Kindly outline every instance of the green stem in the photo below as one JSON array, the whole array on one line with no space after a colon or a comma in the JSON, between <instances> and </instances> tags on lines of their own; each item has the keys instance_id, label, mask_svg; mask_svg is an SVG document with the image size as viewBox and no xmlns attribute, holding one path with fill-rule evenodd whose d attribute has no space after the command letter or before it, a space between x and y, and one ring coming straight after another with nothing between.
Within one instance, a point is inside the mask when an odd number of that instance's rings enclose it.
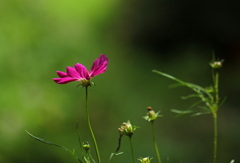
<instances>
[{"instance_id":1,"label":"green stem","mask_svg":"<svg viewBox=\"0 0 240 163\"><path fill-rule=\"evenodd\" d=\"M129 136L129 138L131 149L132 155L133 163L135 163L135 157L133 148L131 136Z\"/></svg>"},{"instance_id":2,"label":"green stem","mask_svg":"<svg viewBox=\"0 0 240 163\"><path fill-rule=\"evenodd\" d=\"M87 163L91 163L89 153L89 151L86 151L86 155Z\"/></svg>"},{"instance_id":3,"label":"green stem","mask_svg":"<svg viewBox=\"0 0 240 163\"><path fill-rule=\"evenodd\" d=\"M153 141L156 153L158 160L159 163L161 163L161 160L158 148L156 140L156 136L155 132L154 121L150 121L152 122L152 129Z\"/></svg>"},{"instance_id":4,"label":"green stem","mask_svg":"<svg viewBox=\"0 0 240 163\"><path fill-rule=\"evenodd\" d=\"M80 132L78 127L78 123L77 121L77 126L76 126L78 134L78 139L79 143L82 153L84 152L83 148L82 143Z\"/></svg>"},{"instance_id":5,"label":"green stem","mask_svg":"<svg viewBox=\"0 0 240 163\"><path fill-rule=\"evenodd\" d=\"M214 87L215 91L215 103L217 106L216 105L216 110L217 112L219 101L219 87L218 89L219 85L219 74L217 71L215 75L214 85L215 89Z\"/></svg>"},{"instance_id":6,"label":"green stem","mask_svg":"<svg viewBox=\"0 0 240 163\"><path fill-rule=\"evenodd\" d=\"M98 161L98 163L101 163L100 156L97 144L96 139L95 137L91 126L89 113L88 108L88 86L86 86L86 115L89 129L94 143L96 153Z\"/></svg>"},{"instance_id":7,"label":"green stem","mask_svg":"<svg viewBox=\"0 0 240 163\"><path fill-rule=\"evenodd\" d=\"M217 113L219 105L219 74L217 69L214 73L214 86L215 100L214 105L212 109L214 130L214 134L213 147L213 163L216 163L217 155L217 136L218 138L217 129Z\"/></svg>"},{"instance_id":8,"label":"green stem","mask_svg":"<svg viewBox=\"0 0 240 163\"><path fill-rule=\"evenodd\" d=\"M213 114L214 126L214 136L213 147L214 145L213 150L213 163L216 163L217 153L217 135L218 137L217 132L217 114L215 114L217 113Z\"/></svg>"}]
</instances>

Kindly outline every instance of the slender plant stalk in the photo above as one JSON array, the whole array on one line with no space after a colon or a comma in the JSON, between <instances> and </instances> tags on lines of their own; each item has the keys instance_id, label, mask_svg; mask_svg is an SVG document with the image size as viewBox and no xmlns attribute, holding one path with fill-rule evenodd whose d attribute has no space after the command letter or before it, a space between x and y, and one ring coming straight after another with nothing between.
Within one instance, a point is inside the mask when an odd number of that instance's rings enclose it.
<instances>
[{"instance_id":1,"label":"slender plant stalk","mask_svg":"<svg viewBox=\"0 0 240 163\"><path fill-rule=\"evenodd\" d=\"M92 138L94 143L96 155L97 155L98 163L101 163L100 156L97 144L96 139L95 137L91 126L89 113L88 106L88 86L86 86L86 115L89 128Z\"/></svg>"},{"instance_id":2,"label":"slender plant stalk","mask_svg":"<svg viewBox=\"0 0 240 163\"><path fill-rule=\"evenodd\" d=\"M217 114L215 114L217 113L213 114L214 126L214 134L213 149L213 163L216 163L217 153L217 135L218 137L217 130Z\"/></svg>"},{"instance_id":3,"label":"slender plant stalk","mask_svg":"<svg viewBox=\"0 0 240 163\"><path fill-rule=\"evenodd\" d=\"M217 71L215 74L214 86L215 88L215 102L218 108L219 100L219 87L218 89L219 85L219 74ZM216 109L218 109L217 107Z\"/></svg>"},{"instance_id":4,"label":"slender plant stalk","mask_svg":"<svg viewBox=\"0 0 240 163\"><path fill-rule=\"evenodd\" d=\"M89 151L86 151L85 154L86 158L85 156L85 160L87 163L91 163L90 158L90 156Z\"/></svg>"},{"instance_id":5,"label":"slender plant stalk","mask_svg":"<svg viewBox=\"0 0 240 163\"><path fill-rule=\"evenodd\" d=\"M161 160L158 148L156 140L156 136L155 132L154 121L151 121L152 127L152 129L153 141L156 153L158 160L159 163L161 163Z\"/></svg>"},{"instance_id":6,"label":"slender plant stalk","mask_svg":"<svg viewBox=\"0 0 240 163\"><path fill-rule=\"evenodd\" d=\"M217 155L217 139L218 135L217 130L217 113L219 105L219 75L218 70L216 70L213 75L214 83L214 89L215 97L215 101L214 105L212 109L213 117L214 132L213 149L213 163L216 163Z\"/></svg>"},{"instance_id":7,"label":"slender plant stalk","mask_svg":"<svg viewBox=\"0 0 240 163\"><path fill-rule=\"evenodd\" d=\"M135 157L133 148L131 136L129 138L131 149L132 155L133 163L135 163Z\"/></svg>"}]
</instances>

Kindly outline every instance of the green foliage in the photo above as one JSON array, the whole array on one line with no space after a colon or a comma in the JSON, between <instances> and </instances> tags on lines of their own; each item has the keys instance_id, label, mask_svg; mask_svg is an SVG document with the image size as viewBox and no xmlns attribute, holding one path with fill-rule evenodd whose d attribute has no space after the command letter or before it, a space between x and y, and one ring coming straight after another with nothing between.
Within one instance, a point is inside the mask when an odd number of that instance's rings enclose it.
<instances>
[{"instance_id":1,"label":"green foliage","mask_svg":"<svg viewBox=\"0 0 240 163\"><path fill-rule=\"evenodd\" d=\"M209 88L204 88L198 85L187 82L185 82L177 78L165 73L155 70L152 71L154 72L161 75L178 82L178 85L174 85L174 87L177 86L185 86L189 88L195 92L197 94L192 94L187 96L183 96L182 99L187 100L185 99L194 98L200 98L201 100L191 105L187 110L183 111L175 109L172 109L171 111L180 115L192 113L195 113L191 115L195 116L205 114L213 113L213 112L217 111L216 105L216 101L214 101L214 94L212 94L209 90ZM198 105L200 109L196 111L191 110ZM199 106L200 103L204 103L206 106L207 107L201 106Z\"/></svg>"},{"instance_id":2,"label":"green foliage","mask_svg":"<svg viewBox=\"0 0 240 163\"><path fill-rule=\"evenodd\" d=\"M223 60L219 61L215 61L214 57L213 56L213 61L209 64L212 68L213 80L213 86L212 86L205 88L202 87L191 83L185 82L172 76L162 72L154 70L152 71L173 80L178 82L181 85L188 87L193 90L196 94L192 94L181 98L183 99L187 99L195 97L197 97L201 99L201 101L195 103L191 106L189 108L188 110L185 111L173 110L172 111L179 114L180 115L190 113L192 113L192 109L191 111L189 110L196 106L201 102L205 103L205 106L199 106L200 110L191 115L193 116L197 116L199 115L212 113L213 119L213 127L214 125L213 131L214 135L213 146L213 163L216 163L217 159L217 141L218 137L217 120L217 112L220 106L219 103L220 98L219 97L219 70L222 66L222 64Z\"/></svg>"}]
</instances>

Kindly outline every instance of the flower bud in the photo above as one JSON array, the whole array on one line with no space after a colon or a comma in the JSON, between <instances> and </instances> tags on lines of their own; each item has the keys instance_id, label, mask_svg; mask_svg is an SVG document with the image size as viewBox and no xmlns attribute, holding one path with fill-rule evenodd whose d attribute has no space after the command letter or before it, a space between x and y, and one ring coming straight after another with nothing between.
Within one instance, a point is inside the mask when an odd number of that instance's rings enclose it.
<instances>
[{"instance_id":1,"label":"flower bud","mask_svg":"<svg viewBox=\"0 0 240 163\"><path fill-rule=\"evenodd\" d=\"M82 146L84 150L88 151L90 148L90 144L89 143L85 141L86 142L83 142Z\"/></svg>"},{"instance_id":2,"label":"flower bud","mask_svg":"<svg viewBox=\"0 0 240 163\"><path fill-rule=\"evenodd\" d=\"M151 163L149 162L153 159L152 158L146 157L144 158L139 158L138 160L142 163Z\"/></svg>"},{"instance_id":3,"label":"flower bud","mask_svg":"<svg viewBox=\"0 0 240 163\"><path fill-rule=\"evenodd\" d=\"M130 137L131 137L134 132L134 131L137 127L131 125L130 121L128 119L127 123L125 122L122 124L120 128L118 128L119 131L121 135L126 135Z\"/></svg>"},{"instance_id":4,"label":"flower bud","mask_svg":"<svg viewBox=\"0 0 240 163\"><path fill-rule=\"evenodd\" d=\"M219 60L221 61L214 61L210 62L210 66L214 69L220 69L222 66L222 64L224 60Z\"/></svg>"},{"instance_id":5,"label":"flower bud","mask_svg":"<svg viewBox=\"0 0 240 163\"><path fill-rule=\"evenodd\" d=\"M151 107L147 107L148 112L146 117L145 115L143 118L149 121L154 121L157 117L161 117L163 115L159 115L160 111L156 113L155 114L154 109L153 111Z\"/></svg>"}]
</instances>

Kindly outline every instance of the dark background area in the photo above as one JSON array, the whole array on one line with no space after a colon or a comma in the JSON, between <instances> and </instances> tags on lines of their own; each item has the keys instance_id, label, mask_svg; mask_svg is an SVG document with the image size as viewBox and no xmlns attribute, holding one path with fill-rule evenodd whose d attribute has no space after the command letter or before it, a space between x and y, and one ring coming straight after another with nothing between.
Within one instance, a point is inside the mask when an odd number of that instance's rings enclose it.
<instances>
[{"instance_id":1,"label":"dark background area","mask_svg":"<svg viewBox=\"0 0 240 163\"><path fill-rule=\"evenodd\" d=\"M140 3L136 1L129 1L124 5L126 5L121 11L119 18L122 25L121 31L126 33L130 40L135 46L153 50L159 52L169 52L188 45L195 45L214 50L218 55L226 57L237 57L239 52L239 36L240 34L239 29L240 25L239 18L240 14L238 9L240 1L186 1L188 0L180 1L175 0L171 1L163 1L144 1Z\"/></svg>"},{"instance_id":2,"label":"dark background area","mask_svg":"<svg viewBox=\"0 0 240 163\"><path fill-rule=\"evenodd\" d=\"M6 163L23 162L59 162L76 162L68 153L61 149L43 144L29 137L24 130L28 131L37 136L62 145L70 149L75 149L80 156L80 151L75 127L78 119L83 139L89 141L93 147L87 127L85 115L85 103L84 90L77 86L77 82L61 85L55 84L51 79L57 77L55 71L65 71L65 66L72 66L78 62L90 69L93 61L102 53L107 55L109 59L109 66L105 73L93 78L96 87L89 90L89 104L92 123L99 146L102 162L106 162L113 151L117 148L118 134L118 129L123 122L130 120L132 124L140 127L133 136L136 157L153 157L152 163L157 162L151 138L151 126L142 118L146 113L146 106L152 106L155 111L161 110L164 117L156 120L157 138L160 152L163 163L205 163L212 162L213 123L211 115L192 117L188 115L177 117L169 109L186 110L195 100L181 100L181 96L192 94L191 90L182 87L171 89L167 87L175 82L151 72L154 68L186 81L206 87L212 83L210 63L213 52L218 59L225 59L220 74L220 95L222 100L226 96L226 101L220 109L218 115L219 124L218 157L218 163L229 163L231 159L239 160L240 143L239 139L240 135L239 125L240 121L239 102L240 83L239 70L240 20L239 1L199 1L195 0L171 1L162 0L158 1L138 1L134 0L116 1L108 0L104 2L96 0L87 1L77 0L64 1L60 0L37 1L23 0L2 0L0 4L0 79L1 83L0 114L0 162ZM113 158L112 163L132 162L128 140L125 136L121 149L125 154Z\"/></svg>"}]
</instances>

